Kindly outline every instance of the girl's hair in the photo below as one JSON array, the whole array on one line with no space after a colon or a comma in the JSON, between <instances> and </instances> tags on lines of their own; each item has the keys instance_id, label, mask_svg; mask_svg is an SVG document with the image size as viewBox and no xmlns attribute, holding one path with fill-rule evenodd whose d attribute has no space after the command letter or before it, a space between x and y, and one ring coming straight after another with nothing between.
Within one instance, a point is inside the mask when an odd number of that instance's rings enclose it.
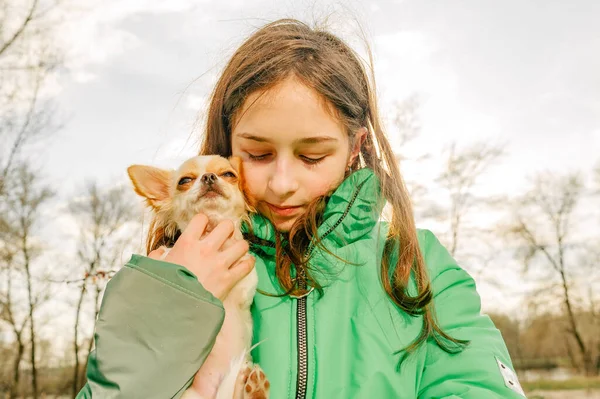
<instances>
[{"instance_id":1,"label":"girl's hair","mask_svg":"<svg viewBox=\"0 0 600 399\"><path fill-rule=\"evenodd\" d=\"M394 303L409 315L424 315L424 324L420 335L404 352L403 359L429 338L433 338L443 350L454 353L461 350L466 342L454 339L444 333L438 326L433 313L432 293L423 257L420 251L410 198L401 176L395 156L383 130L378 114L372 69L369 78L359 56L338 37L323 30L313 29L298 20L283 19L268 24L258 30L246 40L230 59L213 91L207 117L205 134L200 151L201 155L216 154L227 157L231 155L231 134L245 100L251 93L266 91L291 75L320 94L334 114L344 124L352 145L357 131L366 127L367 135L358 156L351 166L351 171L366 167L372 169L380 181L383 196L391 206L392 214L381 267L381 279L386 292ZM320 242L316 233L327 196L322 196L312 203L304 217L298 220L284 240L277 234L277 279L286 293L303 294L307 285L318 288L318 282L312 277L308 266L311 243ZM412 274L419 290L415 296L408 295L408 281ZM295 268L296 278L291 278L292 264ZM390 264L393 258L397 259L395 266Z\"/></svg>"}]
</instances>

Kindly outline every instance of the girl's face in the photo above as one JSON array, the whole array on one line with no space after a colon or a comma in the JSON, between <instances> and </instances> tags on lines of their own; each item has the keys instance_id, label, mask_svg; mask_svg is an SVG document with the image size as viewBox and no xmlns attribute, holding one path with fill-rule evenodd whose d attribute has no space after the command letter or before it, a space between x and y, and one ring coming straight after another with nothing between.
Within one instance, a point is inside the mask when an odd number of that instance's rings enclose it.
<instances>
[{"instance_id":1,"label":"girl's face","mask_svg":"<svg viewBox=\"0 0 600 399\"><path fill-rule=\"evenodd\" d=\"M242 157L247 189L257 201L257 210L268 218L279 231L287 232L312 200L338 186L344 178L346 169L358 152L362 138L360 133L352 152L348 136L341 122L332 116L332 112L327 110L325 102L316 91L304 85L292 76L268 91L252 94L246 98L232 132L232 155Z\"/></svg>"}]
</instances>

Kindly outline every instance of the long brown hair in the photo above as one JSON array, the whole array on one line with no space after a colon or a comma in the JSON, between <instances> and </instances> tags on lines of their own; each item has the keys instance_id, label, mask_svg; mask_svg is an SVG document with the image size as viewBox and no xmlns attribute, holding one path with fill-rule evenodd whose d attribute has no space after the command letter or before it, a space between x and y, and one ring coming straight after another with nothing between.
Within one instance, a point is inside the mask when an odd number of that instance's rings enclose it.
<instances>
[{"instance_id":1,"label":"long brown hair","mask_svg":"<svg viewBox=\"0 0 600 399\"><path fill-rule=\"evenodd\" d=\"M420 251L410 198L390 144L385 135L378 113L372 66L368 75L359 55L340 39L327 31L312 28L297 20L283 19L268 24L256 31L239 47L227 64L212 93L200 155L217 154L227 157L231 155L231 132L246 98L252 93L267 90L291 75L318 92L344 125L352 143L360 128L366 128L367 134L359 155L351 166L351 171L366 167L372 169L381 182L382 197L387 200L392 210L381 269L381 278L384 290L398 307L411 316L423 315L424 325L420 335L409 347L403 349L406 356L429 338L434 339L442 349L453 353L461 350L466 342L454 339L440 330L433 313L432 292L423 257ZM299 218L284 240L277 234L277 278L285 292L295 294L303 293L307 286L318 287L318 282L312 277L309 268L310 246L320 241L316 233L327 196L322 196L313 202L303 218ZM418 292L414 297L408 294L407 287L411 274L416 281ZM291 278L292 264L295 268L296 278ZM395 265L391 265L391 259L397 259Z\"/></svg>"}]
</instances>

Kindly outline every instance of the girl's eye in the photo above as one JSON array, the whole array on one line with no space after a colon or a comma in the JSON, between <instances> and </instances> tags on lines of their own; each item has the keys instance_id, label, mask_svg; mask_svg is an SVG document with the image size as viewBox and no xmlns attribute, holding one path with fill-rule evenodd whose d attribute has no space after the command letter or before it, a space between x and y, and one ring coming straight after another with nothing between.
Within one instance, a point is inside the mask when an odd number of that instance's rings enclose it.
<instances>
[{"instance_id":1,"label":"girl's eye","mask_svg":"<svg viewBox=\"0 0 600 399\"><path fill-rule=\"evenodd\" d=\"M226 172L221 174L222 177L230 177L235 178L236 176L233 172L229 171Z\"/></svg>"},{"instance_id":2,"label":"girl's eye","mask_svg":"<svg viewBox=\"0 0 600 399\"><path fill-rule=\"evenodd\" d=\"M255 155L250 153L248 153L249 158L256 161L265 160L270 154L268 153L259 155Z\"/></svg>"},{"instance_id":3,"label":"girl's eye","mask_svg":"<svg viewBox=\"0 0 600 399\"><path fill-rule=\"evenodd\" d=\"M318 158L313 158L301 155L300 158L304 162L310 165L314 165L322 161L322 160L327 157L325 156ZM265 160L272 155L271 154L271 153L262 154L260 155L256 155L249 153L248 154L249 158L252 160L257 161L261 161Z\"/></svg>"},{"instance_id":4,"label":"girl's eye","mask_svg":"<svg viewBox=\"0 0 600 399\"><path fill-rule=\"evenodd\" d=\"M312 165L317 164L322 161L325 157L325 156L318 158L312 158L304 156L300 156L303 160L305 162Z\"/></svg>"},{"instance_id":5,"label":"girl's eye","mask_svg":"<svg viewBox=\"0 0 600 399\"><path fill-rule=\"evenodd\" d=\"M184 177L179 180L178 185L183 185L192 182L194 179L190 177Z\"/></svg>"}]
</instances>

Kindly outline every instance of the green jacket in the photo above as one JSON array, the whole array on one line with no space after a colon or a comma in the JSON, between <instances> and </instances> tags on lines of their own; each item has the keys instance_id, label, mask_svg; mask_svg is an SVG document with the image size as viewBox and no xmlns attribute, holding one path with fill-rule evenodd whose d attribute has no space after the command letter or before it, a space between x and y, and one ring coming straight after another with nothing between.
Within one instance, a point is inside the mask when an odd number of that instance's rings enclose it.
<instances>
[{"instance_id":1,"label":"green jacket","mask_svg":"<svg viewBox=\"0 0 600 399\"><path fill-rule=\"evenodd\" d=\"M523 398L509 355L500 333L488 317L480 313L480 300L473 280L452 258L431 232L420 229L419 240L432 284L437 319L445 332L456 338L470 340L470 345L459 354L449 355L432 342L425 343L398 368L400 356L397 352L411 343L421 331L422 317L408 317L390 301L381 287L379 269L388 225L380 220L381 207L376 200L379 187L377 179L371 170L363 169L352 174L340 185L328 202L319 231L323 243L332 254L316 248L311 259L313 274L324 288L322 298L315 290L303 298L275 297L257 293L252 307L256 348L252 355L265 371L271 383L271 399L298 398L363 398L450 399ZM78 398L178 398L189 384L213 345L224 315L222 305L201 286L193 275L183 267L135 255L108 284L96 326L96 350L90 355L87 373L88 383ZM261 217L255 217L253 224L259 243L252 246L259 278L259 290L271 294L282 293L275 277L274 229ZM336 256L351 262L341 262Z\"/></svg>"}]
</instances>

